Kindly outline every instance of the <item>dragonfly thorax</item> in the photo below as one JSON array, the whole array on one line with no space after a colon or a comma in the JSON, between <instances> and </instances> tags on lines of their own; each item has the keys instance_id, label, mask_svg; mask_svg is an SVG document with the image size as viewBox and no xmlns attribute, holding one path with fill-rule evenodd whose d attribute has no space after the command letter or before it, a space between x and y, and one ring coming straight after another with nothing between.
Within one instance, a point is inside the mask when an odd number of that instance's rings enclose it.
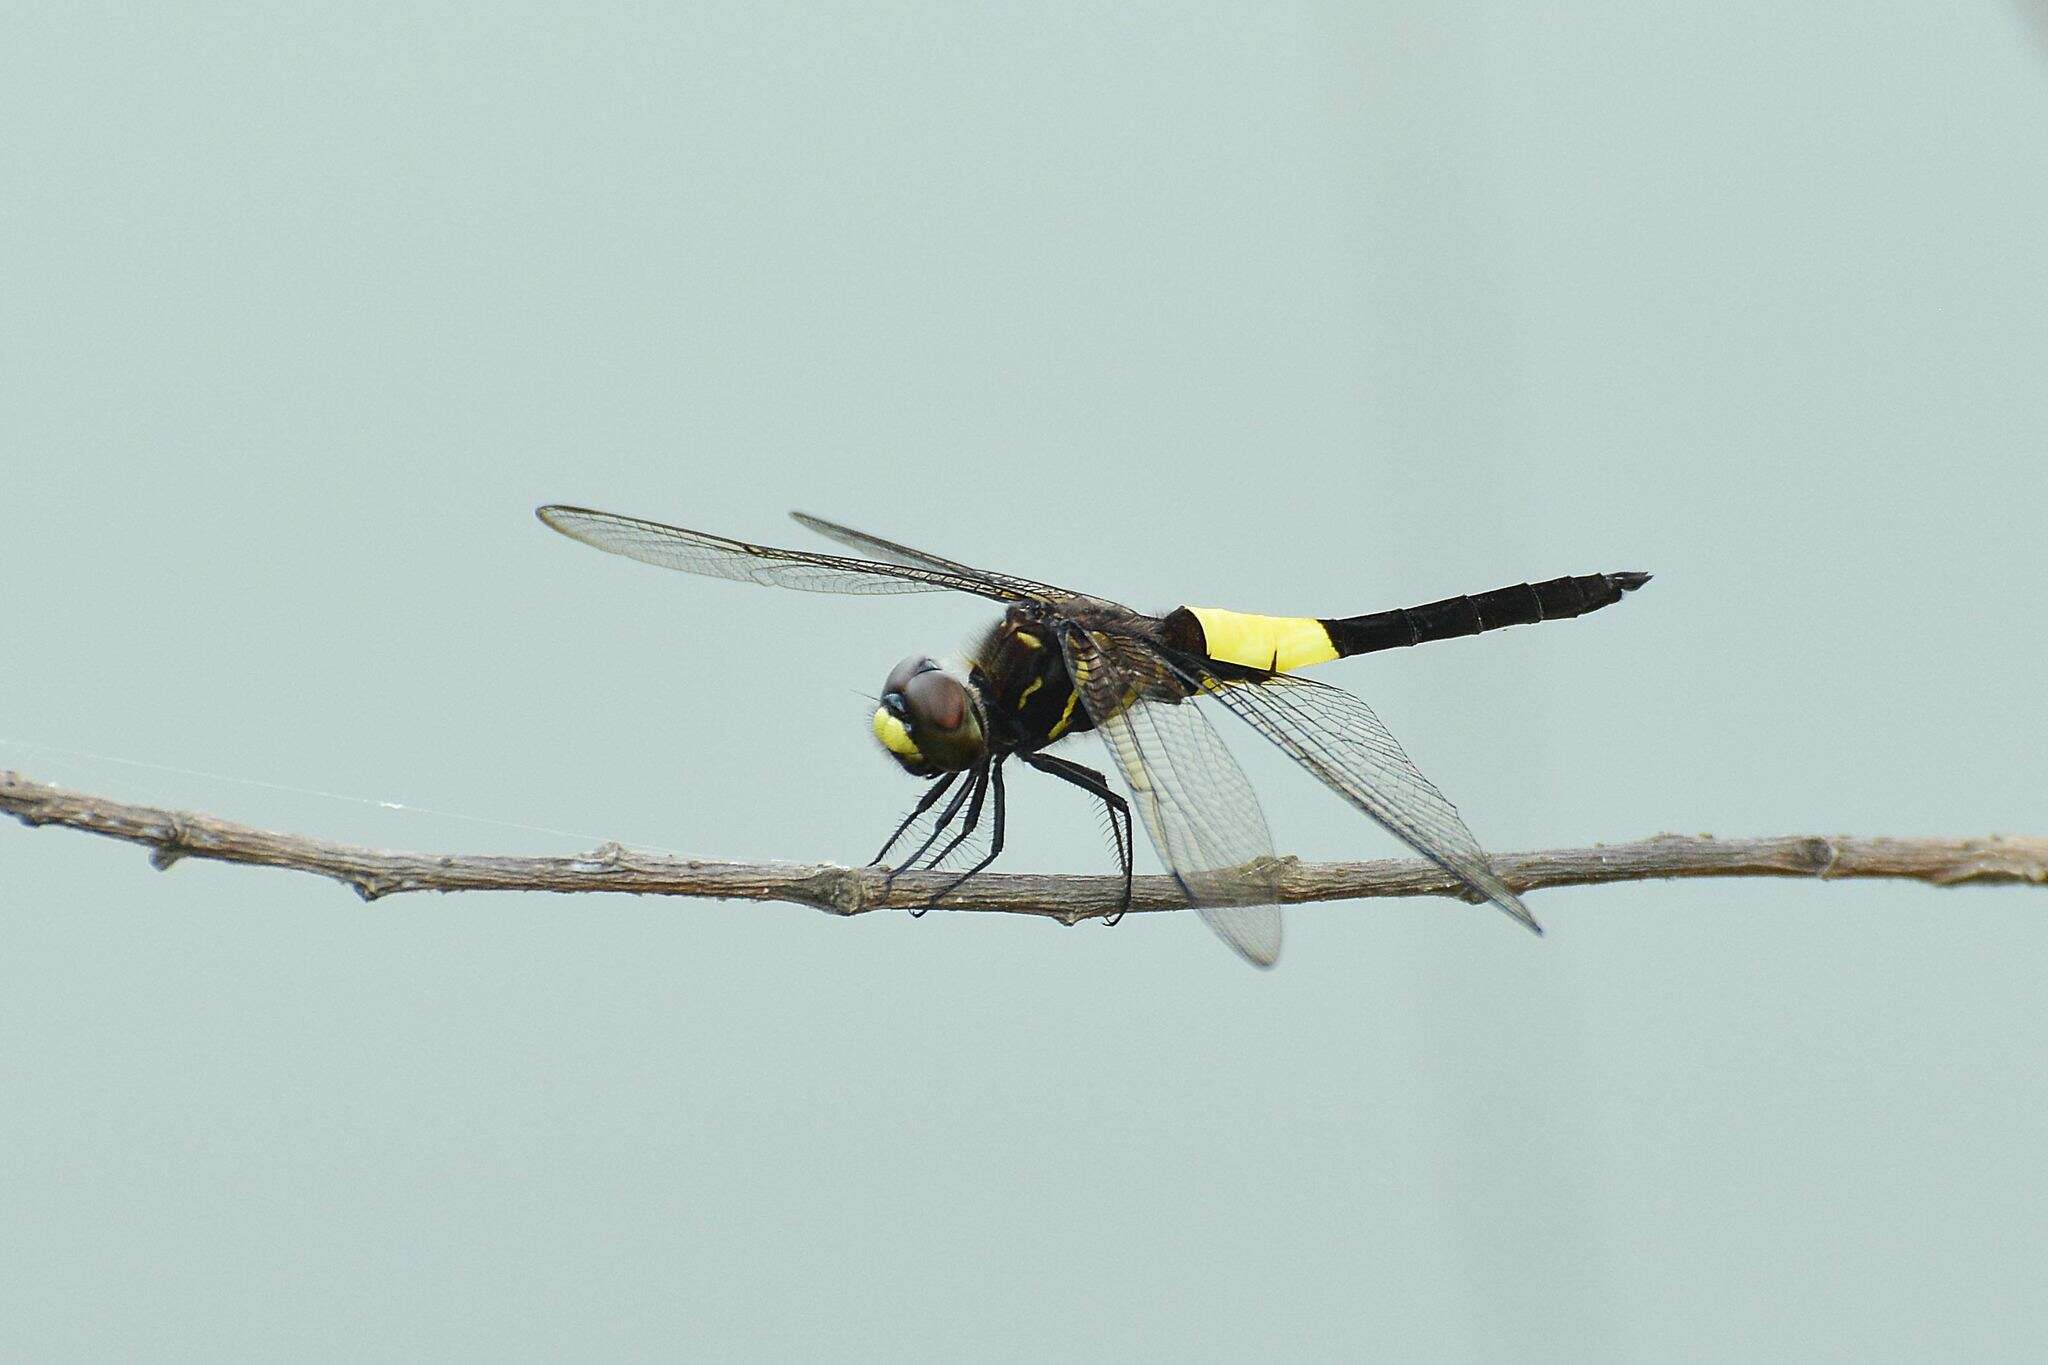
<instances>
[{"instance_id":1,"label":"dragonfly thorax","mask_svg":"<svg viewBox=\"0 0 2048 1365\"><path fill-rule=\"evenodd\" d=\"M970 687L927 656L910 656L890 672L871 725L876 738L909 773L926 778L968 770L985 759L989 751L980 704Z\"/></svg>"}]
</instances>

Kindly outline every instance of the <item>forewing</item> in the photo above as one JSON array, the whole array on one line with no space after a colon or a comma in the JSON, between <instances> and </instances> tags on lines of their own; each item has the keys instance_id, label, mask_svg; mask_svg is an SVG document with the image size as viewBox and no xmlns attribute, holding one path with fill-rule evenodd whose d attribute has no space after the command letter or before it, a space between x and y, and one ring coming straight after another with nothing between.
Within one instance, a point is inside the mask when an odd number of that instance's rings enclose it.
<instances>
[{"instance_id":1,"label":"forewing","mask_svg":"<svg viewBox=\"0 0 2048 1365\"><path fill-rule=\"evenodd\" d=\"M895 594L953 589L1005 602L1020 600L1017 593L997 581L965 568L946 569L910 564L884 564L869 560L768 547L630 517L575 507L552 505L539 508L536 515L546 526L594 548L658 566L717 578L810 591L849 594Z\"/></svg>"},{"instance_id":2,"label":"forewing","mask_svg":"<svg viewBox=\"0 0 2048 1365\"><path fill-rule=\"evenodd\" d=\"M1255 682L1232 682L1211 678L1208 689L1219 701L1293 757L1297 763L1427 859L1459 879L1469 889L1540 934L1541 928L1519 898L1497 875L1481 847L1450 801L1420 772L1366 703L1349 692L1304 678L1279 673Z\"/></svg>"},{"instance_id":3,"label":"forewing","mask_svg":"<svg viewBox=\"0 0 2048 1365\"><path fill-rule=\"evenodd\" d=\"M1277 905L1272 843L1264 815L1249 781L1194 701L1172 699L1175 690L1155 656L1141 643L1071 627L1062 634L1067 663L1081 697L1132 794L1132 802L1159 855L1209 926L1245 959L1262 968L1274 965L1282 943L1282 915ZM1249 898L1269 898L1269 903L1215 904Z\"/></svg>"},{"instance_id":4,"label":"forewing","mask_svg":"<svg viewBox=\"0 0 2048 1365\"><path fill-rule=\"evenodd\" d=\"M1019 598L1057 599L1076 595L1065 590L1012 575L977 569L946 558L799 511L791 511L790 517L810 530L886 563L919 567L930 570L985 579L1008 588Z\"/></svg>"}]
</instances>

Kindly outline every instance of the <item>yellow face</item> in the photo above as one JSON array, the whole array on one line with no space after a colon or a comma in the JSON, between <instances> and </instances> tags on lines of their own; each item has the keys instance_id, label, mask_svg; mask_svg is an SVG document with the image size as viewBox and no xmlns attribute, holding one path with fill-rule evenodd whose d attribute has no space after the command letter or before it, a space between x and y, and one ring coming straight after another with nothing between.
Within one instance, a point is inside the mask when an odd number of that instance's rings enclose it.
<instances>
[{"instance_id":1,"label":"yellow face","mask_svg":"<svg viewBox=\"0 0 2048 1365\"><path fill-rule=\"evenodd\" d=\"M891 672L871 725L876 738L906 770L922 778L970 768L987 756L988 748L981 722L979 704L967 684L943 671L929 658L913 655Z\"/></svg>"},{"instance_id":2,"label":"yellow face","mask_svg":"<svg viewBox=\"0 0 2048 1365\"><path fill-rule=\"evenodd\" d=\"M873 719L873 730L878 740L894 755L907 764L923 763L922 755L911 738L905 722L884 706L876 710Z\"/></svg>"}]
</instances>

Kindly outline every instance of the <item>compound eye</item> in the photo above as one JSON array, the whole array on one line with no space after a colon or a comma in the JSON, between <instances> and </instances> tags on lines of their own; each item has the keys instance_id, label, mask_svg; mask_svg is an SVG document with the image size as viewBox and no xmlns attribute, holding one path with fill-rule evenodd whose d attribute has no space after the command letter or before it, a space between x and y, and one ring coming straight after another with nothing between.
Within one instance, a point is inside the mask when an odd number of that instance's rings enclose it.
<instances>
[{"instance_id":1,"label":"compound eye","mask_svg":"<svg viewBox=\"0 0 2048 1365\"><path fill-rule=\"evenodd\" d=\"M942 734L951 734L959 731L968 719L969 705L967 690L958 680L935 668L914 675L900 688L914 727Z\"/></svg>"},{"instance_id":2,"label":"compound eye","mask_svg":"<svg viewBox=\"0 0 2048 1365\"><path fill-rule=\"evenodd\" d=\"M889 674L883 689L884 695L905 693L912 678L924 673L936 671L939 666L927 656L911 656L899 663Z\"/></svg>"}]
</instances>

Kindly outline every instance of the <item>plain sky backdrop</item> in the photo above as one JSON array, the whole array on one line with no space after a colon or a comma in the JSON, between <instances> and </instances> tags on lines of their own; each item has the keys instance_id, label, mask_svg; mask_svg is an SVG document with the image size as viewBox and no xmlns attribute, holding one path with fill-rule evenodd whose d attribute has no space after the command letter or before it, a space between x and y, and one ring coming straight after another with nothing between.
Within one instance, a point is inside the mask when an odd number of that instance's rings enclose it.
<instances>
[{"instance_id":1,"label":"plain sky backdrop","mask_svg":"<svg viewBox=\"0 0 2048 1365\"><path fill-rule=\"evenodd\" d=\"M1656 582L1598 616L1338 665L1496 850L1659 833L2047 834L2042 460L2048 456L2048 47L2038 11L2010 2L1447 6L17 4L0 30L0 767L326 837L424 849L571 852L610 838L721 858L862 861L916 792L865 733L866 699L902 654L962 646L988 616L979 602L781 595L612 561L546 533L530 509L556 499L794 544L790 507L1143 605L1348 614L1564 573L1645 568ZM330 882L191 862L159 876L133 847L5 823L0 843L0 1357L63 1358L1392 1358L1421 1360L2040 1357L2048 1206L2048 900L2024 891L1722 880L1537 893L1548 939L1451 901L1296 910L1280 970L1250 972L1187 916L1139 916L1112 930L968 915L837 920L796 907L544 895L358 900ZM1263 793L1280 850L1317 857L1391 854L1393 843L1243 730L1221 722ZM1108 870L1087 802L1028 772L1013 783L1013 870Z\"/></svg>"}]
</instances>

